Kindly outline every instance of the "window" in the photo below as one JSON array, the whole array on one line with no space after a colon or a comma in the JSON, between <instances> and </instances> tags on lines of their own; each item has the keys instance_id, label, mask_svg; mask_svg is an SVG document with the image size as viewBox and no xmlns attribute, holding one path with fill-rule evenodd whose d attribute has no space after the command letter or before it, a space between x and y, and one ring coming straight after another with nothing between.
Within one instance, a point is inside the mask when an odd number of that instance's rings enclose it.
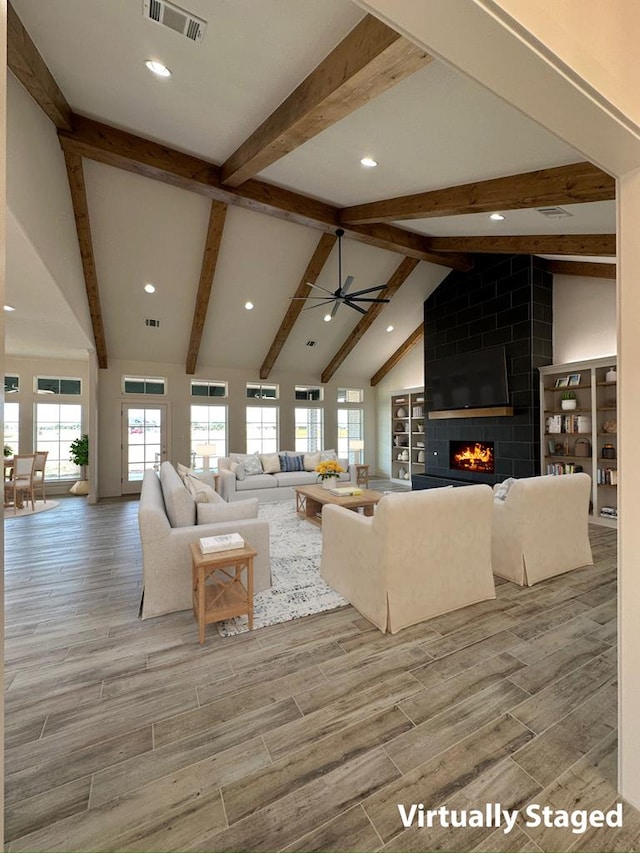
<instances>
[{"instance_id":1,"label":"window","mask_svg":"<svg viewBox=\"0 0 640 853\"><path fill-rule=\"evenodd\" d=\"M165 379L156 377L123 377L123 390L125 394L152 395L165 395Z\"/></svg>"},{"instance_id":2,"label":"window","mask_svg":"<svg viewBox=\"0 0 640 853\"><path fill-rule=\"evenodd\" d=\"M263 406L247 406L246 415L247 452L272 453L278 451L278 408Z\"/></svg>"},{"instance_id":3,"label":"window","mask_svg":"<svg viewBox=\"0 0 640 853\"><path fill-rule=\"evenodd\" d=\"M323 401L323 388L320 386L315 386L311 387L307 386L295 386L295 399L298 400Z\"/></svg>"},{"instance_id":4,"label":"window","mask_svg":"<svg viewBox=\"0 0 640 853\"><path fill-rule=\"evenodd\" d=\"M52 377L41 377L35 377L35 390L37 394L71 395L81 395L81 380L76 378Z\"/></svg>"},{"instance_id":5,"label":"window","mask_svg":"<svg viewBox=\"0 0 640 853\"><path fill-rule=\"evenodd\" d=\"M4 387L5 393L15 393L19 391L19 377L14 375L5 375L5 382Z\"/></svg>"},{"instance_id":6,"label":"window","mask_svg":"<svg viewBox=\"0 0 640 853\"><path fill-rule=\"evenodd\" d=\"M203 468L203 457L197 453L197 448L203 445L215 445L217 455L210 457L209 462L210 467L217 467L217 456L227 456L227 407L223 405L191 405L190 448L193 468Z\"/></svg>"},{"instance_id":7,"label":"window","mask_svg":"<svg viewBox=\"0 0 640 853\"><path fill-rule=\"evenodd\" d=\"M5 403L4 410L4 445L11 448L13 454L19 453L19 403Z\"/></svg>"},{"instance_id":8,"label":"window","mask_svg":"<svg viewBox=\"0 0 640 853\"><path fill-rule=\"evenodd\" d=\"M363 403L364 395L363 389L352 389L338 388L337 403Z\"/></svg>"},{"instance_id":9,"label":"window","mask_svg":"<svg viewBox=\"0 0 640 853\"><path fill-rule=\"evenodd\" d=\"M269 399L274 400L279 398L278 387L279 386L260 383L247 383L246 388L246 398Z\"/></svg>"},{"instance_id":10,"label":"window","mask_svg":"<svg viewBox=\"0 0 640 853\"><path fill-rule=\"evenodd\" d=\"M318 451L324 448L323 439L323 409L319 408L295 408L295 450L309 453Z\"/></svg>"},{"instance_id":11,"label":"window","mask_svg":"<svg viewBox=\"0 0 640 853\"><path fill-rule=\"evenodd\" d=\"M224 398L228 396L228 387L226 382L218 381L209 381L195 380L191 382L191 395L201 397L222 397Z\"/></svg>"},{"instance_id":12,"label":"window","mask_svg":"<svg viewBox=\"0 0 640 853\"><path fill-rule=\"evenodd\" d=\"M362 451L351 446L352 441L361 441L363 438L363 409L337 409L338 431L338 440L337 453L340 458L348 458L349 462L357 464L361 463L362 459Z\"/></svg>"},{"instance_id":13,"label":"window","mask_svg":"<svg viewBox=\"0 0 640 853\"><path fill-rule=\"evenodd\" d=\"M71 479L79 477L80 469L69 460L71 442L82 436L82 405L72 404L38 403L36 407L36 421L35 425L36 435L35 447L40 451L48 451L47 466L47 479Z\"/></svg>"}]
</instances>

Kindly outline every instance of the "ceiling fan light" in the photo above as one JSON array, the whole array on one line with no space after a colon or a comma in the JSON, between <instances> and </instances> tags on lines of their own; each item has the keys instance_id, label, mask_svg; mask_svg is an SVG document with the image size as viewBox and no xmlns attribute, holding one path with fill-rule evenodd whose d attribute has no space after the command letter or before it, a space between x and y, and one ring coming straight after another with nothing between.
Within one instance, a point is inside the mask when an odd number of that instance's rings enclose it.
<instances>
[{"instance_id":1,"label":"ceiling fan light","mask_svg":"<svg viewBox=\"0 0 640 853\"><path fill-rule=\"evenodd\" d=\"M323 319L324 319L325 322L330 322L332 318L331 315L332 314L326 314Z\"/></svg>"}]
</instances>

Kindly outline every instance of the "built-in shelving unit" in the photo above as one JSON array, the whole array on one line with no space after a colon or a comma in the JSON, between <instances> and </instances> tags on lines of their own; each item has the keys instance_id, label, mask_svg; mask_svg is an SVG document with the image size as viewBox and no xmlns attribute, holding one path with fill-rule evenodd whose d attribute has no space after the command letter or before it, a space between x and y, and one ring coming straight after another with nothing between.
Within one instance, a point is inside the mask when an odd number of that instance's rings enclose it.
<instances>
[{"instance_id":1,"label":"built-in shelving unit","mask_svg":"<svg viewBox=\"0 0 640 853\"><path fill-rule=\"evenodd\" d=\"M425 433L424 429L425 413L425 396L423 388L398 392L391 396L391 479L403 482L410 482L412 474L424 473L425 453Z\"/></svg>"},{"instance_id":2,"label":"built-in shelving unit","mask_svg":"<svg viewBox=\"0 0 640 853\"><path fill-rule=\"evenodd\" d=\"M609 358L549 366L540 369L541 419L541 473L546 474L563 474L583 470L592 478L592 521L608 526L616 526L617 511L617 405L616 360L615 356ZM567 408L566 393L574 394L573 408Z\"/></svg>"}]
</instances>

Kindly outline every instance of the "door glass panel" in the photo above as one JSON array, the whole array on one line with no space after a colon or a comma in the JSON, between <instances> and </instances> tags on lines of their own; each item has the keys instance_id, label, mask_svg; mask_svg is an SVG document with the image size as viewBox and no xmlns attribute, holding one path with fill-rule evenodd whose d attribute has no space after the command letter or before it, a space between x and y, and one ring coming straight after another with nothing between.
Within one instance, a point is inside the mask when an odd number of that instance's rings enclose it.
<instances>
[{"instance_id":1,"label":"door glass panel","mask_svg":"<svg viewBox=\"0 0 640 853\"><path fill-rule=\"evenodd\" d=\"M163 407L151 407L124 405L125 439L124 443L125 458L123 462L123 492L132 491L138 491L146 469L151 468L158 470L162 461L164 461L166 443L164 435L165 412Z\"/></svg>"}]
</instances>

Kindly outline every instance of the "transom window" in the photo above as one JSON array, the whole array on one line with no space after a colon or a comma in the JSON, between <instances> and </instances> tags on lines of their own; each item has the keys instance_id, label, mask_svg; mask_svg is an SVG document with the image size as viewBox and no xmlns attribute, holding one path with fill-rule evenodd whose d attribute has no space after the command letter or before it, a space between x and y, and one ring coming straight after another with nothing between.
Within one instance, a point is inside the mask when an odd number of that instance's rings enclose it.
<instances>
[{"instance_id":1,"label":"transom window","mask_svg":"<svg viewBox=\"0 0 640 853\"><path fill-rule=\"evenodd\" d=\"M70 445L76 438L80 438L82 434L82 405L76 404L37 403L35 407L35 447L40 451L48 451L47 466L47 479L71 479L80 477L80 468L70 461Z\"/></svg>"},{"instance_id":2,"label":"transom window","mask_svg":"<svg viewBox=\"0 0 640 853\"><path fill-rule=\"evenodd\" d=\"M279 444L278 437L278 407L258 406L246 406L246 413L247 453L270 453L277 452Z\"/></svg>"},{"instance_id":3,"label":"transom window","mask_svg":"<svg viewBox=\"0 0 640 853\"><path fill-rule=\"evenodd\" d=\"M227 455L227 406L223 405L191 405L190 445L192 468L204 468L203 456L198 452L198 448L215 446L215 454L209 457L209 467L216 467L218 457Z\"/></svg>"},{"instance_id":4,"label":"transom window","mask_svg":"<svg viewBox=\"0 0 640 853\"><path fill-rule=\"evenodd\" d=\"M324 448L323 437L323 408L318 408L307 407L303 408L295 408L295 450L297 451L310 453L318 451Z\"/></svg>"},{"instance_id":5,"label":"transom window","mask_svg":"<svg viewBox=\"0 0 640 853\"><path fill-rule=\"evenodd\" d=\"M323 393L324 389L320 386L295 386L295 399L298 400L323 401Z\"/></svg>"},{"instance_id":6,"label":"transom window","mask_svg":"<svg viewBox=\"0 0 640 853\"><path fill-rule=\"evenodd\" d=\"M193 380L191 383L191 395L199 397L222 397L224 398L228 396L228 386L226 382L222 381L215 381Z\"/></svg>"},{"instance_id":7,"label":"transom window","mask_svg":"<svg viewBox=\"0 0 640 853\"><path fill-rule=\"evenodd\" d=\"M247 383L246 388L246 398L264 399L277 400L279 396L279 390L278 385L273 384L255 383Z\"/></svg>"},{"instance_id":8,"label":"transom window","mask_svg":"<svg viewBox=\"0 0 640 853\"><path fill-rule=\"evenodd\" d=\"M364 393L363 389L354 389L338 388L337 403L362 403L364 399Z\"/></svg>"},{"instance_id":9,"label":"transom window","mask_svg":"<svg viewBox=\"0 0 640 853\"><path fill-rule=\"evenodd\" d=\"M81 395L81 379L76 378L58 377L47 377L37 376L35 379L35 392L39 394L72 395Z\"/></svg>"},{"instance_id":10,"label":"transom window","mask_svg":"<svg viewBox=\"0 0 640 853\"><path fill-rule=\"evenodd\" d=\"M363 440L363 427L364 415L363 410L354 408L344 409L337 409L338 434L337 451L339 458L348 458L349 462L357 464L362 463L362 450L358 447L353 447L353 442L359 442Z\"/></svg>"},{"instance_id":11,"label":"transom window","mask_svg":"<svg viewBox=\"0 0 640 853\"><path fill-rule=\"evenodd\" d=\"M125 377L123 379L123 392L126 394L149 395L164 395L166 382L164 378L154 377Z\"/></svg>"},{"instance_id":12,"label":"transom window","mask_svg":"<svg viewBox=\"0 0 640 853\"><path fill-rule=\"evenodd\" d=\"M4 387L5 393L15 393L19 391L19 377L15 375L5 375L5 382Z\"/></svg>"}]
</instances>

